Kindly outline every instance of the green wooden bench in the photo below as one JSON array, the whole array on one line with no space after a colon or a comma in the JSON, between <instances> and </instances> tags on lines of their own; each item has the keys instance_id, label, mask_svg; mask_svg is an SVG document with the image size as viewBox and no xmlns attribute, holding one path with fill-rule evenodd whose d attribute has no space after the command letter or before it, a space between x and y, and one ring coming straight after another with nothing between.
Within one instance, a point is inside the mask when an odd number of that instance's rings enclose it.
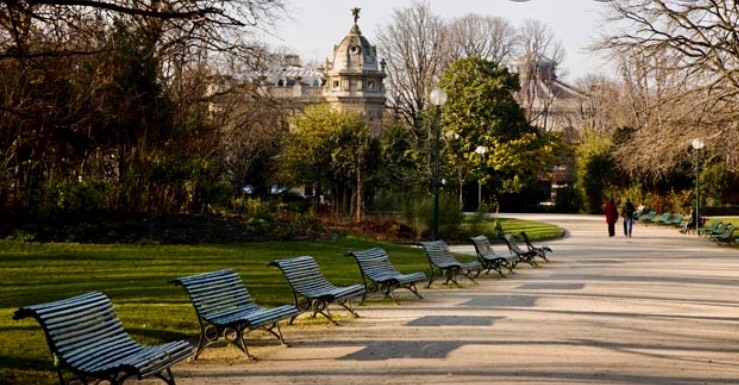
<instances>
[{"instance_id":1,"label":"green wooden bench","mask_svg":"<svg viewBox=\"0 0 739 385\"><path fill-rule=\"evenodd\" d=\"M533 245L529 237L525 232L521 232L520 234L526 245L528 250L536 252L537 256L541 257L544 261L549 262L548 257L547 259L546 253L553 253L552 249L548 246L537 246Z\"/></svg>"},{"instance_id":2,"label":"green wooden bench","mask_svg":"<svg viewBox=\"0 0 739 385\"><path fill-rule=\"evenodd\" d=\"M130 378L135 377L140 380L147 377L155 377L170 385L174 385L175 381L170 369L172 365L192 355L192 344L187 341L176 341L157 346L144 346L137 343L125 332L109 298L100 292L91 292L82 295L53 302L23 307L16 311L13 318L17 320L28 318L34 318L39 322L45 334L61 385L103 383L114 385L120 385ZM71 372L71 378L65 378L65 372Z\"/></svg>"},{"instance_id":3,"label":"green wooden bench","mask_svg":"<svg viewBox=\"0 0 739 385\"><path fill-rule=\"evenodd\" d=\"M712 240L720 244L723 243L730 243L734 242L733 235L736 230L735 226L733 224L729 224L725 227L723 232L719 234L715 234L711 236L711 240Z\"/></svg>"},{"instance_id":4,"label":"green wooden bench","mask_svg":"<svg viewBox=\"0 0 739 385\"><path fill-rule=\"evenodd\" d=\"M184 287L190 298L196 313L200 327L200 338L194 354L194 360L198 357L202 351L222 338L239 349L250 358L255 358L249 353L245 340L245 335L252 330L265 330L278 338L281 344L285 345L278 321L296 316L300 312L295 306L285 305L269 309L261 307L254 303L248 291L236 271L228 269L173 279L171 283Z\"/></svg>"},{"instance_id":5,"label":"green wooden bench","mask_svg":"<svg viewBox=\"0 0 739 385\"><path fill-rule=\"evenodd\" d=\"M535 259L538 255L537 251L525 250L521 249L518 245L516 241L511 234L505 234L504 239L508 247L510 252L518 256L520 262L524 262L530 265L535 268L539 267Z\"/></svg>"},{"instance_id":6,"label":"green wooden bench","mask_svg":"<svg viewBox=\"0 0 739 385\"><path fill-rule=\"evenodd\" d=\"M663 212L662 216L654 221L655 224L665 225L669 224L672 214L668 212L664 213Z\"/></svg>"},{"instance_id":7,"label":"green wooden bench","mask_svg":"<svg viewBox=\"0 0 739 385\"><path fill-rule=\"evenodd\" d=\"M270 262L270 266L278 267L286 278L291 288L296 307L302 311L313 311L312 317L321 314L333 324L338 325L331 315L328 305L334 302L347 310L355 317L360 317L351 307L350 299L365 294L364 286L359 284L341 287L334 285L326 280L314 258L309 255L295 258L277 260ZM290 320L291 324L296 317L294 317Z\"/></svg>"},{"instance_id":8,"label":"green wooden bench","mask_svg":"<svg viewBox=\"0 0 739 385\"><path fill-rule=\"evenodd\" d=\"M419 293L416 287L416 283L427 280L426 274L419 272L407 274L402 274L392 265L385 250L381 248L372 248L370 249L347 252L347 256L352 256L356 261L360 270L365 287L365 292L362 297L361 303L363 303L369 293L374 293L381 292L387 297L391 298L395 304L397 303L394 295L394 291L399 288L408 289L420 299L424 298Z\"/></svg>"},{"instance_id":9,"label":"green wooden bench","mask_svg":"<svg viewBox=\"0 0 739 385\"><path fill-rule=\"evenodd\" d=\"M702 226L698 227L697 232L700 236L702 231L704 235L709 235L713 234L713 232L717 230L719 225L723 224L719 221L714 220L709 227Z\"/></svg>"},{"instance_id":10,"label":"green wooden bench","mask_svg":"<svg viewBox=\"0 0 739 385\"><path fill-rule=\"evenodd\" d=\"M495 270L502 277L507 277L502 269L507 269L509 273L513 273L513 270L518 262L518 258L515 254L501 255L495 253L491 246L489 239L483 235L468 238L474 245L478 259L484 269L486 269L488 274L491 270Z\"/></svg>"},{"instance_id":11,"label":"green wooden bench","mask_svg":"<svg viewBox=\"0 0 739 385\"><path fill-rule=\"evenodd\" d=\"M643 223L650 223L654 221L657 215L656 211L652 210L646 214L638 217L638 221L642 222Z\"/></svg>"},{"instance_id":12,"label":"green wooden bench","mask_svg":"<svg viewBox=\"0 0 739 385\"><path fill-rule=\"evenodd\" d=\"M728 225L731 225L728 223L720 222L714 230L710 230L705 232L705 235L710 238L723 233Z\"/></svg>"},{"instance_id":13,"label":"green wooden bench","mask_svg":"<svg viewBox=\"0 0 739 385\"><path fill-rule=\"evenodd\" d=\"M675 227L680 227L682 226L683 218L684 218L683 214L676 213L672 219L665 224L668 225Z\"/></svg>"},{"instance_id":14,"label":"green wooden bench","mask_svg":"<svg viewBox=\"0 0 739 385\"><path fill-rule=\"evenodd\" d=\"M447 245L444 241L433 241L431 242L419 242L426 252L430 268L430 274L428 283L426 287L430 287L436 275L446 277L444 284L452 282L455 286L460 287L455 277L460 274L466 277L476 284L476 280L471 276L474 272L478 277L484 267L478 261L466 262L460 262L451 253Z\"/></svg>"}]
</instances>

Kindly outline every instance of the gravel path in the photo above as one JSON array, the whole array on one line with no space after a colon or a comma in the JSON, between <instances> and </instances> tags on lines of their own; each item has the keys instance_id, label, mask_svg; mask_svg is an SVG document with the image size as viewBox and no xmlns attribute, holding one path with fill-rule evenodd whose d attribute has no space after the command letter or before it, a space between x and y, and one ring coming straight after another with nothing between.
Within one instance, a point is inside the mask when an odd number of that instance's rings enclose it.
<instances>
[{"instance_id":1,"label":"gravel path","mask_svg":"<svg viewBox=\"0 0 739 385\"><path fill-rule=\"evenodd\" d=\"M358 308L362 318L342 320L342 327L322 325L284 326L283 331L292 347L280 347L270 339L250 350L261 359L251 362L241 358L234 348L217 348L205 352L199 361L180 364L174 368L179 384L345 384L739 384L739 252L677 231L639 225L634 228L634 238L609 238L602 217L519 215L525 219L536 219L558 224L568 230L568 238L548 243L554 250L553 261L540 269L522 268L516 276L502 280L485 276L477 286L461 280L465 288L422 290L425 300L414 300L403 292L401 306L373 305ZM472 248L461 246L454 251L472 252Z\"/></svg>"}]
</instances>

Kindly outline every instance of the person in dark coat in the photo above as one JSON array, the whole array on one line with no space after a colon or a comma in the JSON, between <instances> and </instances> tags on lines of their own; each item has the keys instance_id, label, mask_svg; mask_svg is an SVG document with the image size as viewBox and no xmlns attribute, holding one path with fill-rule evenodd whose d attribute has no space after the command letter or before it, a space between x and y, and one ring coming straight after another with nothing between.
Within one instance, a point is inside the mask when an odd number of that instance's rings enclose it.
<instances>
[{"instance_id":1,"label":"person in dark coat","mask_svg":"<svg viewBox=\"0 0 739 385\"><path fill-rule=\"evenodd\" d=\"M623 217L624 235L630 238L632 235L633 224L634 218L634 213L636 209L632 202L627 197L627 199L623 206L622 205L621 216Z\"/></svg>"},{"instance_id":2,"label":"person in dark coat","mask_svg":"<svg viewBox=\"0 0 739 385\"><path fill-rule=\"evenodd\" d=\"M618 211L615 203L612 197L604 206L604 210L608 227L609 237L615 237L615 224L618 219Z\"/></svg>"}]
</instances>

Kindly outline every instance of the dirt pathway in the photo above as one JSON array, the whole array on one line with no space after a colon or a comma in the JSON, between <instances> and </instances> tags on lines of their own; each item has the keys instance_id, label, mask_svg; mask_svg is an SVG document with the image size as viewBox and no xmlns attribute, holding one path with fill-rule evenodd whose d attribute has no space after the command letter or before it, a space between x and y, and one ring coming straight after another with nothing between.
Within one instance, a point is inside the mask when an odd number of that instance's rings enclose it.
<instances>
[{"instance_id":1,"label":"dirt pathway","mask_svg":"<svg viewBox=\"0 0 739 385\"><path fill-rule=\"evenodd\" d=\"M462 281L464 289L433 288L422 292L426 299L403 301L401 306L377 305L358 308L362 318L343 321L340 327L314 325L283 328L285 337L293 346L286 348L270 343L251 349L261 360L252 363L240 358L235 349L210 349L197 363L183 363L174 368L180 385L200 384L570 384L739 384L739 252L690 236L681 236L677 231L637 225L632 239L606 237L606 226L600 217L564 216L518 216L557 223L568 230L570 237L549 244L555 251L553 262L537 270L525 267L509 279L482 278L478 287ZM456 251L471 252L471 248L461 247Z\"/></svg>"}]
</instances>

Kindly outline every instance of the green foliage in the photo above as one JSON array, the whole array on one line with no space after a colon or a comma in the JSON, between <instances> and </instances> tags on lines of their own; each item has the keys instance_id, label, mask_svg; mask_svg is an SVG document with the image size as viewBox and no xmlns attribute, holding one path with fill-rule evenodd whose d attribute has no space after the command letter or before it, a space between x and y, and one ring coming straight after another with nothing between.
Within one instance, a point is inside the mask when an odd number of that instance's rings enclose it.
<instances>
[{"instance_id":1,"label":"green foliage","mask_svg":"<svg viewBox=\"0 0 739 385\"><path fill-rule=\"evenodd\" d=\"M114 191L111 183L102 180L91 179L78 182L62 181L47 190L47 204L43 206L47 210L46 214L82 215L109 210L112 206L111 197Z\"/></svg>"},{"instance_id":2,"label":"green foliage","mask_svg":"<svg viewBox=\"0 0 739 385\"><path fill-rule=\"evenodd\" d=\"M452 138L445 152L446 164L466 181L474 179L482 161L475 151L478 146L484 146L488 152L482 158L484 182L492 184L494 193L519 191L525 186L533 182L540 173L549 171L556 163L563 149L559 136L554 134L541 134L527 122L524 112L513 97L513 93L519 89L518 77L508 71L506 67L473 56L454 61L441 77L439 85L448 92L448 102L443 106L442 125L445 137Z\"/></svg>"},{"instance_id":3,"label":"green foliage","mask_svg":"<svg viewBox=\"0 0 739 385\"><path fill-rule=\"evenodd\" d=\"M315 186L333 194L335 202L339 199L344 188L348 186L356 190L364 182L356 180L361 176L366 179L372 172L377 163L370 160L377 158L377 144L371 135L370 127L361 114L337 111L326 105L311 106L290 121L290 131L286 138L280 161L282 177L288 185L304 185Z\"/></svg>"},{"instance_id":4,"label":"green foliage","mask_svg":"<svg viewBox=\"0 0 739 385\"><path fill-rule=\"evenodd\" d=\"M725 163L720 162L705 166L700 175L701 192L703 201L707 206L721 206L724 202L724 198L729 194L731 186L730 180L731 176L726 167Z\"/></svg>"},{"instance_id":5,"label":"green foliage","mask_svg":"<svg viewBox=\"0 0 739 385\"><path fill-rule=\"evenodd\" d=\"M579 193L576 188L569 186L558 188L555 203L555 210L559 213L575 213L579 212L582 205L581 195Z\"/></svg>"},{"instance_id":6,"label":"green foliage","mask_svg":"<svg viewBox=\"0 0 739 385\"><path fill-rule=\"evenodd\" d=\"M606 197L607 188L616 185L617 166L610 155L611 142L598 136L591 132L585 131L582 136L582 139L576 150L576 182L575 187L581 195L583 200L583 204L582 211L593 214L601 213L601 207Z\"/></svg>"},{"instance_id":7,"label":"green foliage","mask_svg":"<svg viewBox=\"0 0 739 385\"><path fill-rule=\"evenodd\" d=\"M379 137L380 161L379 169L372 182L380 190L389 190L397 192L421 191L427 186L431 176L430 159L426 150L418 147L421 142L414 140L410 129L397 124L393 124L385 128Z\"/></svg>"},{"instance_id":8,"label":"green foliage","mask_svg":"<svg viewBox=\"0 0 739 385\"><path fill-rule=\"evenodd\" d=\"M404 202L402 211L405 224L412 228L415 234L416 240L420 240L430 233L433 227L433 217L434 203L433 196L429 194L425 195L419 195L408 194L397 197ZM463 217L463 214L458 202L454 197L443 194L439 196L439 231L440 237L452 238L456 237L459 233Z\"/></svg>"}]
</instances>

